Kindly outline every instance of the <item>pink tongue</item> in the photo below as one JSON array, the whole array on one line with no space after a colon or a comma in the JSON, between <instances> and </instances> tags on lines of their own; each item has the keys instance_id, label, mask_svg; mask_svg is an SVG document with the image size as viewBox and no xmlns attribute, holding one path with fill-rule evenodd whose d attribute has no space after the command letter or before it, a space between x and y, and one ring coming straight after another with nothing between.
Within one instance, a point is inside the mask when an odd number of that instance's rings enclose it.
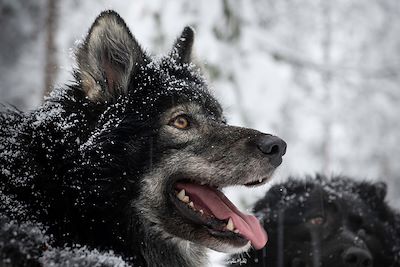
<instances>
[{"instance_id":1,"label":"pink tongue","mask_svg":"<svg viewBox=\"0 0 400 267\"><path fill-rule=\"evenodd\" d=\"M239 230L240 234L247 239L250 240L254 248L259 249L263 248L268 240L266 233L255 216L250 215L246 215L239 211L229 199L221 192L211 187L188 183L178 183L176 186L178 190L185 189L185 190L189 196L195 196L201 200L218 220L227 220L232 217L235 228Z\"/></svg>"}]
</instances>

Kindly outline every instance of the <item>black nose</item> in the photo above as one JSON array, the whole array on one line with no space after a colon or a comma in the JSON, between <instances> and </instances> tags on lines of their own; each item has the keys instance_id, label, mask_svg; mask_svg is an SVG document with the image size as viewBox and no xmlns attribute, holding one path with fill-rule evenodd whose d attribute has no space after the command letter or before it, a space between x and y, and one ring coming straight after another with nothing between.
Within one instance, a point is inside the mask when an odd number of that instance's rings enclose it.
<instances>
[{"instance_id":1,"label":"black nose","mask_svg":"<svg viewBox=\"0 0 400 267\"><path fill-rule=\"evenodd\" d=\"M352 248L349 248L343 253L342 258L344 263L349 267L372 267L373 263L371 254L367 250L355 247L350 247Z\"/></svg>"},{"instance_id":2,"label":"black nose","mask_svg":"<svg viewBox=\"0 0 400 267\"><path fill-rule=\"evenodd\" d=\"M256 143L259 150L270 159L271 164L275 166L276 167L280 165L282 161L282 157L286 152L286 146L287 148L286 142L281 139L278 137L270 135L263 135L258 139Z\"/></svg>"}]
</instances>

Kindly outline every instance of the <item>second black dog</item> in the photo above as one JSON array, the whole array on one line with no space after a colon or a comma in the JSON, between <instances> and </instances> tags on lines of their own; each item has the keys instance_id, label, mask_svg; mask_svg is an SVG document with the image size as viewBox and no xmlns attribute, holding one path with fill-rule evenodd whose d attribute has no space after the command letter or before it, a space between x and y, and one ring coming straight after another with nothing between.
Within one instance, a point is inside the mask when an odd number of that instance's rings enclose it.
<instances>
[{"instance_id":1,"label":"second black dog","mask_svg":"<svg viewBox=\"0 0 400 267\"><path fill-rule=\"evenodd\" d=\"M385 203L386 187L384 183L357 182L351 179L343 177L336 177L329 179L318 175L316 179L310 178L303 180L290 180L285 183L273 186L267 193L265 197L257 202L254 209L263 223L269 234L269 241L264 249L259 251L252 251L247 255L233 257L230 261L234 266L306 267L400 267L400 215Z\"/></svg>"}]
</instances>

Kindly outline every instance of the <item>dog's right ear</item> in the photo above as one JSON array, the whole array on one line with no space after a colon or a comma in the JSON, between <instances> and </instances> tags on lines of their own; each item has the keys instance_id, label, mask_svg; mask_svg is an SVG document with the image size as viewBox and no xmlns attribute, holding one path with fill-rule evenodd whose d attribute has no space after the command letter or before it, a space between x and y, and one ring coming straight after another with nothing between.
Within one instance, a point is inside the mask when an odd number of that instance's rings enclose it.
<instances>
[{"instance_id":1,"label":"dog's right ear","mask_svg":"<svg viewBox=\"0 0 400 267\"><path fill-rule=\"evenodd\" d=\"M88 98L92 101L105 102L116 98L121 94L126 93L131 78L144 62L146 56L138 43L132 35L122 18L115 11L103 11L96 19L91 27L87 36L83 44L78 47L76 55L78 67L78 77L81 82L82 88Z\"/></svg>"},{"instance_id":2,"label":"dog's right ear","mask_svg":"<svg viewBox=\"0 0 400 267\"><path fill-rule=\"evenodd\" d=\"M182 64L189 63L191 62L192 53L192 49L194 41L194 37L195 33L193 28L189 26L186 26L181 34L181 35L176 41L170 54L170 56L178 62Z\"/></svg>"}]
</instances>

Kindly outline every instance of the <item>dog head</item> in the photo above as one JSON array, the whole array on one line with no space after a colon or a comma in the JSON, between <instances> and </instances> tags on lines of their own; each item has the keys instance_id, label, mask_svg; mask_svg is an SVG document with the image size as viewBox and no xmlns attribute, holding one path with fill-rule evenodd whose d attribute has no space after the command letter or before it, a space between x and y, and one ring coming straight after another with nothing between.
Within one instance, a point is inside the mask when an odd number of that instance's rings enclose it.
<instances>
[{"instance_id":1,"label":"dog head","mask_svg":"<svg viewBox=\"0 0 400 267\"><path fill-rule=\"evenodd\" d=\"M226 124L220 104L210 93L207 84L197 68L191 62L191 50L195 34L190 27L186 27L167 56L152 58L144 52L120 17L112 11L102 13L95 21L82 45L78 48L77 55L78 68L76 73L82 92L94 110L100 110L90 135L81 147L84 152L89 152L91 158L97 158L90 167L100 169L99 175L108 176L95 182L107 180L107 189L99 184L97 192L102 191L106 196L117 191L115 198L123 199L123 208L129 211L124 214L140 214L153 229L163 234L165 238L191 241L219 251L236 252L248 249L251 244L257 248L264 247L267 237L255 217L243 214L220 191L227 186L242 185L253 186L265 183L281 163L287 146L280 138L251 129L230 126Z\"/></svg>"},{"instance_id":2,"label":"dog head","mask_svg":"<svg viewBox=\"0 0 400 267\"><path fill-rule=\"evenodd\" d=\"M265 262L272 266L283 266L287 267L302 266L336 266L340 267L361 266L394 266L397 240L395 214L385 202L386 192L386 184L382 182L376 182L358 181L350 178L338 176L330 178L318 175L314 177L308 177L304 179L290 179L283 183L271 187L264 197L257 202L254 208L255 212L269 231L270 241L262 251L251 251L245 256L235 256L229 262L234 266L266 266Z\"/></svg>"}]
</instances>

